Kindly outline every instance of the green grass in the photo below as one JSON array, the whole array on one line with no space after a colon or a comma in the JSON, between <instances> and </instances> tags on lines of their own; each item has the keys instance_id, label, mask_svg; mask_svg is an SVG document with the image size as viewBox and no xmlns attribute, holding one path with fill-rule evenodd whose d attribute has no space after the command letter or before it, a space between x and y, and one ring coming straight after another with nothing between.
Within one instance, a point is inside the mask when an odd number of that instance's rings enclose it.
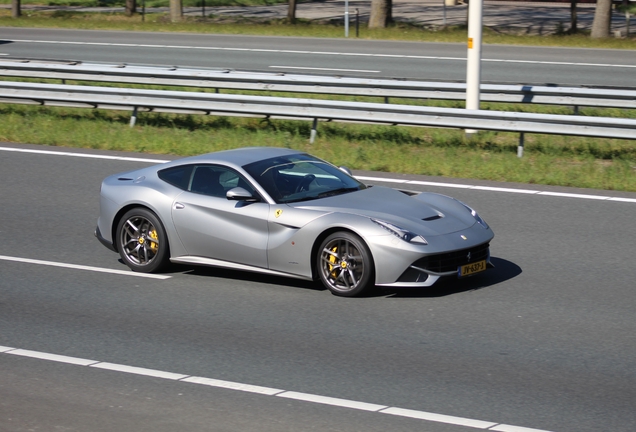
<instances>
[{"instance_id":1,"label":"green grass","mask_svg":"<svg viewBox=\"0 0 636 432\"><path fill-rule=\"evenodd\" d=\"M510 133L481 132L471 139L467 139L462 131L440 129L327 123L319 123L317 142L309 144L310 122L218 117L141 113L135 127L129 128L129 112L14 105L0 105L0 141L20 142L67 147L78 147L184 156L249 145L285 147L308 151L333 162L353 169L439 176L630 191L636 191L636 149L631 141L526 134L525 157L517 158L518 135Z\"/></svg>"}]
</instances>

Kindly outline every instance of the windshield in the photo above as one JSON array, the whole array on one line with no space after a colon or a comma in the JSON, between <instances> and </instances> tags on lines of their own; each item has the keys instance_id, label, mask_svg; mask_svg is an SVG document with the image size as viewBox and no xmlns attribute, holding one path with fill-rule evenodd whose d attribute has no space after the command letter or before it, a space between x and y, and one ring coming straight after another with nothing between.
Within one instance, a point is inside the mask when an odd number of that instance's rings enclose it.
<instances>
[{"instance_id":1,"label":"windshield","mask_svg":"<svg viewBox=\"0 0 636 432\"><path fill-rule=\"evenodd\" d=\"M289 156L272 158L252 163L243 167L263 188L277 203L287 203L311 200L364 189L366 186L336 167L322 160L307 154L296 154Z\"/></svg>"}]
</instances>

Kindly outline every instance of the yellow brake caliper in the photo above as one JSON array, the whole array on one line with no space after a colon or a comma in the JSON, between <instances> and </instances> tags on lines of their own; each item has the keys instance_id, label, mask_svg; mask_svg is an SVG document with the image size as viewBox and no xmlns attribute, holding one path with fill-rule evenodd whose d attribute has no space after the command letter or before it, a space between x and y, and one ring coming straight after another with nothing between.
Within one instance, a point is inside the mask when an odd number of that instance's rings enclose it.
<instances>
[{"instance_id":1,"label":"yellow brake caliper","mask_svg":"<svg viewBox=\"0 0 636 432\"><path fill-rule=\"evenodd\" d=\"M148 233L151 239L158 240L157 230L153 229ZM158 243L156 242L151 241L150 244L150 248L155 252L157 251L158 247Z\"/></svg>"},{"instance_id":2,"label":"yellow brake caliper","mask_svg":"<svg viewBox=\"0 0 636 432\"><path fill-rule=\"evenodd\" d=\"M334 265L329 265L330 276L334 278L337 278L337 273L335 270L336 258L334 255L330 255L329 258L329 262L333 264ZM335 254L336 252L337 254L337 246L330 250Z\"/></svg>"}]
</instances>

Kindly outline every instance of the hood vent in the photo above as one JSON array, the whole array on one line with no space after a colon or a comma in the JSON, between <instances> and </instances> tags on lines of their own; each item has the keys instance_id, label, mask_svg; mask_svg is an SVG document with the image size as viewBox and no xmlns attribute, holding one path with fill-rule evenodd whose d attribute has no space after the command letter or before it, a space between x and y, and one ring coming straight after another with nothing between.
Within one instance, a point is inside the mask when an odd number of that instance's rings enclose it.
<instances>
[{"instance_id":1,"label":"hood vent","mask_svg":"<svg viewBox=\"0 0 636 432\"><path fill-rule=\"evenodd\" d=\"M431 221L439 219L443 217L443 215L437 214L423 219L421 220L425 221Z\"/></svg>"}]
</instances>

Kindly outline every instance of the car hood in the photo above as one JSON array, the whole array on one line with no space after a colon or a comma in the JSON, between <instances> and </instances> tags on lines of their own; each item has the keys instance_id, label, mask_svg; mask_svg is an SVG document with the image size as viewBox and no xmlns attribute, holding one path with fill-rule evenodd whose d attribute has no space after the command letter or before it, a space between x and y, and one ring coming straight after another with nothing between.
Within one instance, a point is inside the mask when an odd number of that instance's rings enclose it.
<instances>
[{"instance_id":1,"label":"car hood","mask_svg":"<svg viewBox=\"0 0 636 432\"><path fill-rule=\"evenodd\" d=\"M395 189L379 186L374 186L363 190L306 202L300 202L292 205L297 208L331 213L338 212L363 216L382 220L419 234L426 236L446 234L466 229L474 225L476 221L467 208L458 201L440 194L428 193L409 195Z\"/></svg>"}]
</instances>

